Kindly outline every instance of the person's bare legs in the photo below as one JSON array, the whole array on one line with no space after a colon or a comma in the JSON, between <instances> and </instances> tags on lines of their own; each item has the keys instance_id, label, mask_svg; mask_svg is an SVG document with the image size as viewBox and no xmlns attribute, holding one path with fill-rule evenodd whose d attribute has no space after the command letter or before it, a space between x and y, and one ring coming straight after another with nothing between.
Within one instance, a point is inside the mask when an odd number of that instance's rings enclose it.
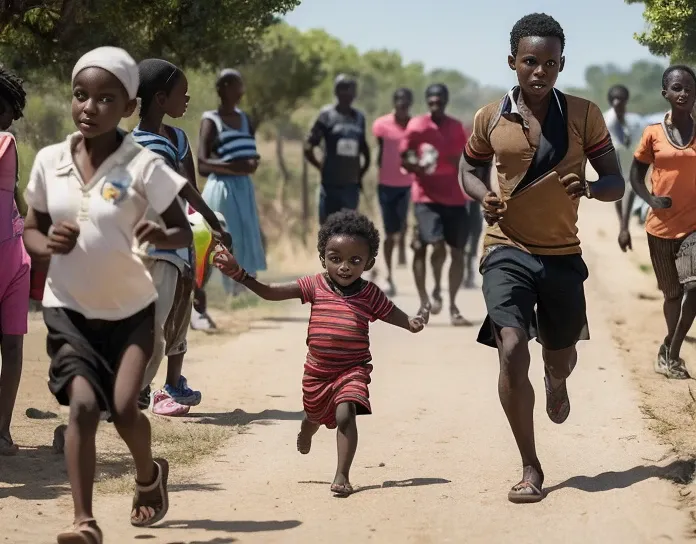
<instances>
[{"instance_id":1,"label":"person's bare legs","mask_svg":"<svg viewBox=\"0 0 696 544\"><path fill-rule=\"evenodd\" d=\"M665 298L663 305L663 312L667 327L667 336L665 337L664 344L668 346L671 344L678 324L681 313L682 299L682 294L675 298Z\"/></svg>"},{"instance_id":2,"label":"person's bare legs","mask_svg":"<svg viewBox=\"0 0 696 544\"><path fill-rule=\"evenodd\" d=\"M521 456L523 468L523 474L521 482L512 488L512 492L519 496L534 495L533 490L523 484L528 482L541 491L544 477L540 462L537 456L535 444L533 414L535 399L534 390L528 376L530 361L527 333L521 329L506 327L499 330L493 327L499 354L500 369L498 385L499 398L511 428Z\"/></svg>"},{"instance_id":3,"label":"person's bare legs","mask_svg":"<svg viewBox=\"0 0 696 544\"><path fill-rule=\"evenodd\" d=\"M434 288L432 294L433 301L432 312L435 315L439 313L442 309L442 303L441 286L442 274L447 255L447 247L445 241L443 240L434 244L430 260L434 278Z\"/></svg>"},{"instance_id":4,"label":"person's bare legs","mask_svg":"<svg viewBox=\"0 0 696 544\"><path fill-rule=\"evenodd\" d=\"M398 239L398 267L404 267L407 265L406 250L407 224L405 224L402 230Z\"/></svg>"},{"instance_id":5,"label":"person's bare legs","mask_svg":"<svg viewBox=\"0 0 696 544\"><path fill-rule=\"evenodd\" d=\"M387 281L389 285L389 292L385 293L390 297L395 297L396 291L393 279L393 253L396 243L401 236L397 233L393 233L391 234L386 234L384 242L384 255L387 272Z\"/></svg>"},{"instance_id":6,"label":"person's bare legs","mask_svg":"<svg viewBox=\"0 0 696 544\"><path fill-rule=\"evenodd\" d=\"M337 435L337 452L338 458L336 474L331 489L334 492L341 494L348 494L353 491L350 482L349 473L357 449L358 441L358 434L356 420L357 411L354 403L349 402L339 404L336 409Z\"/></svg>"},{"instance_id":7,"label":"person's bare legs","mask_svg":"<svg viewBox=\"0 0 696 544\"><path fill-rule=\"evenodd\" d=\"M449 285L450 314L453 325L460 326L469 324L462 316L456 304L456 296L462 284L464 275L464 251L450 246L450 255L451 261L449 270L448 287Z\"/></svg>"},{"instance_id":8,"label":"person's bare legs","mask_svg":"<svg viewBox=\"0 0 696 544\"><path fill-rule=\"evenodd\" d=\"M423 244L419 244L414 248L413 267L414 281L419 295L421 308L430 308L430 299L426 287L426 275L427 271L426 264L427 245Z\"/></svg>"},{"instance_id":9,"label":"person's bare legs","mask_svg":"<svg viewBox=\"0 0 696 544\"><path fill-rule=\"evenodd\" d=\"M96 450L95 439L100 417L100 408L93 388L85 378L78 376L72 380L67 390L70 401L70 410L68 426L65 432L65 445L64 449L66 464L74 505L74 519L76 525L93 518L93 484L95 476L96 458Z\"/></svg>"},{"instance_id":10,"label":"person's bare legs","mask_svg":"<svg viewBox=\"0 0 696 544\"><path fill-rule=\"evenodd\" d=\"M23 355L23 347L24 335L0 335L0 351L2 359L2 366L0 374L0 450L12 453L16 451L11 435L10 428L22 371Z\"/></svg>"},{"instance_id":11,"label":"person's bare legs","mask_svg":"<svg viewBox=\"0 0 696 544\"><path fill-rule=\"evenodd\" d=\"M179 386L179 381L181 377L185 355L184 353L168 356L167 374L166 379L166 384L175 388Z\"/></svg>"},{"instance_id":12,"label":"person's bare legs","mask_svg":"<svg viewBox=\"0 0 696 544\"><path fill-rule=\"evenodd\" d=\"M577 362L577 353L576 346L574 345L567 348L559 350L549 350L545 348L542 349L542 356L545 364L546 408L547 414L551 421L558 424L565 422L570 412L570 402L566 386L566 380L574 368Z\"/></svg>"},{"instance_id":13,"label":"person's bare legs","mask_svg":"<svg viewBox=\"0 0 696 544\"><path fill-rule=\"evenodd\" d=\"M686 337L696 317L696 281L685 285L685 293L682 300L680 311L680 315L673 333L669 351L669 356L672 361L679 361L680 357L681 348Z\"/></svg>"}]
</instances>

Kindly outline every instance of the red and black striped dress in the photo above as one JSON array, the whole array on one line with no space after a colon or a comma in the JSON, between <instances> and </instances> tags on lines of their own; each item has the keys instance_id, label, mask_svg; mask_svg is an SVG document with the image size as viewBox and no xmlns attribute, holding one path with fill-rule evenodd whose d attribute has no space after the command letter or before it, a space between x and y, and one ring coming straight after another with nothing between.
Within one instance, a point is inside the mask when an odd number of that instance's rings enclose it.
<instances>
[{"instance_id":1,"label":"red and black striped dress","mask_svg":"<svg viewBox=\"0 0 696 544\"><path fill-rule=\"evenodd\" d=\"M387 317L395 306L374 283L368 282L359 293L349 296L342 296L334 292L327 283L322 273L297 280L302 293L302 302L311 304L307 343L309 349L305 363L303 381L303 403L307 418L314 423L322 424L331 429L336 427L335 410L340 403L354 402L359 414L371 414L368 386L372 369L369 345L369 323Z\"/></svg>"}]
</instances>

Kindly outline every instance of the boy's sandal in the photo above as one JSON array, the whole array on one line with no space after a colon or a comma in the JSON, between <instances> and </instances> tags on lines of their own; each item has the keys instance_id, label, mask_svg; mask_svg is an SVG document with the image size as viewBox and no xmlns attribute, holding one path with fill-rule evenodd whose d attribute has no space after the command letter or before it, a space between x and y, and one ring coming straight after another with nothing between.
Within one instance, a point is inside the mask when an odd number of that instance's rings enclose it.
<instances>
[{"instance_id":1,"label":"boy's sandal","mask_svg":"<svg viewBox=\"0 0 696 544\"><path fill-rule=\"evenodd\" d=\"M155 459L154 462L157 469L157 475L155 481L149 485L142 485L136 481L136 488L132 506L131 517L131 525L138 527L149 527L161 521L167 513L169 507L167 485L168 480L169 466L167 461L163 459Z\"/></svg>"},{"instance_id":2,"label":"boy's sandal","mask_svg":"<svg viewBox=\"0 0 696 544\"><path fill-rule=\"evenodd\" d=\"M99 528L95 519L91 518L77 523L69 530L58 535L57 540L57 544L103 544L103 535L101 529Z\"/></svg>"},{"instance_id":3,"label":"boy's sandal","mask_svg":"<svg viewBox=\"0 0 696 544\"><path fill-rule=\"evenodd\" d=\"M332 494L333 493L335 497L342 498L347 497L354 493L354 489L350 483L345 483L343 484L332 484L330 489Z\"/></svg>"}]
</instances>

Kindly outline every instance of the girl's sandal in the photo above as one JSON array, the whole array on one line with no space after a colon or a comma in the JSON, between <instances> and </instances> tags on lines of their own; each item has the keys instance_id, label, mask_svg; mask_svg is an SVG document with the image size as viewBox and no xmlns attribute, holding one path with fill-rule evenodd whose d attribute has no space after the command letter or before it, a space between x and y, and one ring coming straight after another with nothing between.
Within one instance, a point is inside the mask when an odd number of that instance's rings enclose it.
<instances>
[{"instance_id":1,"label":"girl's sandal","mask_svg":"<svg viewBox=\"0 0 696 544\"><path fill-rule=\"evenodd\" d=\"M155 459L154 462L157 469L157 476L154 482L149 485L142 485L136 481L136 487L131 514L131 525L135 527L149 527L157 523L163 519L167 512L169 507L167 485L169 469L168 461L162 459Z\"/></svg>"},{"instance_id":2,"label":"girl's sandal","mask_svg":"<svg viewBox=\"0 0 696 544\"><path fill-rule=\"evenodd\" d=\"M57 544L103 544L103 535L101 529L99 528L95 519L91 518L77 523L69 530L57 536Z\"/></svg>"},{"instance_id":3,"label":"girl's sandal","mask_svg":"<svg viewBox=\"0 0 696 544\"><path fill-rule=\"evenodd\" d=\"M332 484L330 489L334 496L340 498L344 498L349 496L354 493L354 490L350 483L343 484Z\"/></svg>"}]
</instances>

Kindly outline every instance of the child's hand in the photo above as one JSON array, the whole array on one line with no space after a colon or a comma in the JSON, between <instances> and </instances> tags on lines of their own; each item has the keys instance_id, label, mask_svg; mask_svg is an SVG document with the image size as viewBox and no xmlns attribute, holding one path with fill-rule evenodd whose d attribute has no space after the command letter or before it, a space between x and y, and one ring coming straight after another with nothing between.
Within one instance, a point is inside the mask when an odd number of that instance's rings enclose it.
<instances>
[{"instance_id":1,"label":"child's hand","mask_svg":"<svg viewBox=\"0 0 696 544\"><path fill-rule=\"evenodd\" d=\"M233 255L225 248L221 248L216 254L213 259L213 264L225 275L233 278L239 274L241 270L240 266Z\"/></svg>"},{"instance_id":2,"label":"child's hand","mask_svg":"<svg viewBox=\"0 0 696 544\"><path fill-rule=\"evenodd\" d=\"M230 250L232 249L232 238L230 233L226 231L222 230L218 231L213 229L212 233L213 239L221 244L226 248Z\"/></svg>"},{"instance_id":3,"label":"child's hand","mask_svg":"<svg viewBox=\"0 0 696 544\"><path fill-rule=\"evenodd\" d=\"M47 246L52 254L67 254L71 252L75 246L80 233L80 229L78 225L74 223L66 221L61 221L52 227L49 232Z\"/></svg>"},{"instance_id":4,"label":"child's hand","mask_svg":"<svg viewBox=\"0 0 696 544\"><path fill-rule=\"evenodd\" d=\"M139 244L150 243L156 246L157 244L166 240L166 233L160 225L153 221L148 220L144 220L135 225L134 234Z\"/></svg>"}]
</instances>

